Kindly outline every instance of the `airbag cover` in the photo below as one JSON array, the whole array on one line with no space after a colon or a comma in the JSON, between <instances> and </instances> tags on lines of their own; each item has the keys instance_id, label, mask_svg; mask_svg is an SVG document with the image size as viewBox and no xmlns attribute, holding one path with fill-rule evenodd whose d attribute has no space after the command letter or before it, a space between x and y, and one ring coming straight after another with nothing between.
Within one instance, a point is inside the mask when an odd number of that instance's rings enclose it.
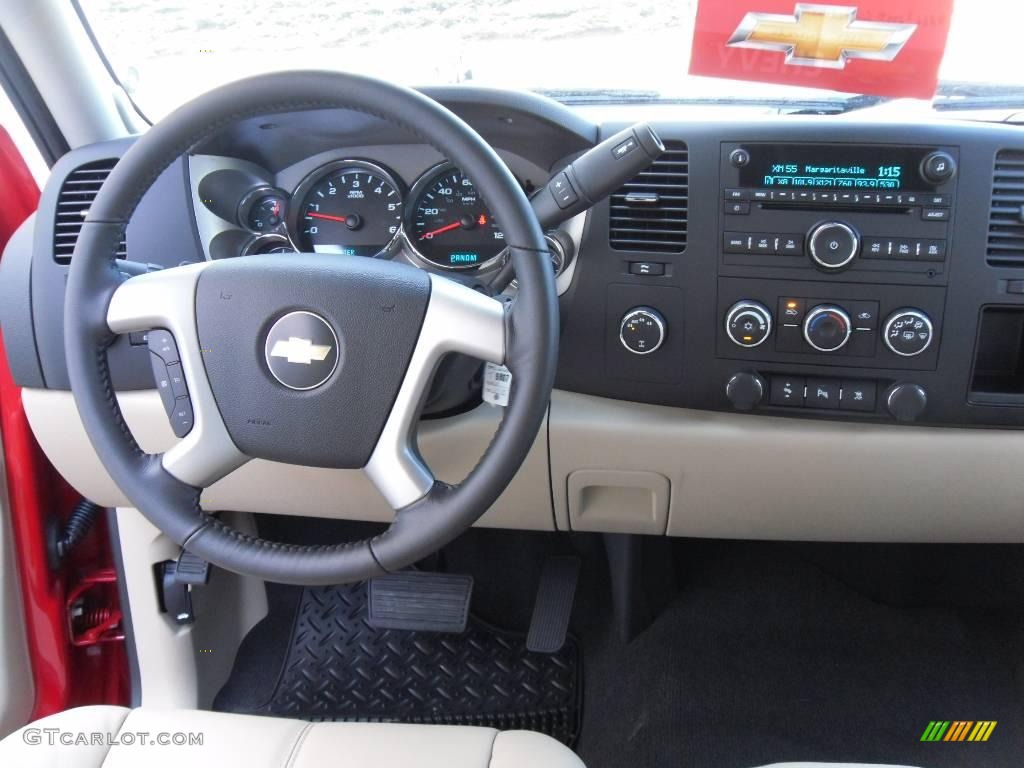
<instances>
[{"instance_id":1,"label":"airbag cover","mask_svg":"<svg viewBox=\"0 0 1024 768\"><path fill-rule=\"evenodd\" d=\"M430 293L430 276L414 267L373 259L322 254L275 254L225 260L212 264L199 277L196 300L199 340L212 391L230 435L239 449L249 456L308 466L360 469L367 463L391 409L419 335Z\"/></svg>"}]
</instances>

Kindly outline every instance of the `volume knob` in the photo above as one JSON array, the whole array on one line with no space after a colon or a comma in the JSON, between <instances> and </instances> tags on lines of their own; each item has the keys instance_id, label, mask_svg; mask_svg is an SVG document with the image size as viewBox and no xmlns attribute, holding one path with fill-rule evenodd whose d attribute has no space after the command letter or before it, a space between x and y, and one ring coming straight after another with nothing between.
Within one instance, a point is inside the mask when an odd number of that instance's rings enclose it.
<instances>
[{"instance_id":1,"label":"volume knob","mask_svg":"<svg viewBox=\"0 0 1024 768\"><path fill-rule=\"evenodd\" d=\"M820 267L830 270L838 270L848 265L857 256L860 246L859 235L848 225L841 222L825 222L811 229L808 235L809 252L812 260Z\"/></svg>"}]
</instances>

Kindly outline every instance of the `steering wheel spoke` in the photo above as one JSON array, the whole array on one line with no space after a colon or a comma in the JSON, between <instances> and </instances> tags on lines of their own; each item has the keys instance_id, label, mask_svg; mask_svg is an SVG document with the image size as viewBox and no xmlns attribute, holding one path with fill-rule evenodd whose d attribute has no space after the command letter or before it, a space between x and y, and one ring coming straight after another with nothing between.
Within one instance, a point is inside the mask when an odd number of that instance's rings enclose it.
<instances>
[{"instance_id":1,"label":"steering wheel spoke","mask_svg":"<svg viewBox=\"0 0 1024 768\"><path fill-rule=\"evenodd\" d=\"M443 277L431 274L431 291L421 330L398 394L365 471L371 480L392 507L397 510L406 507L424 497L435 483L434 476L421 457L415 445L415 429L423 402L438 364L446 353L461 353L485 361L501 364L506 360L506 304Z\"/></svg>"},{"instance_id":2,"label":"steering wheel spoke","mask_svg":"<svg viewBox=\"0 0 1024 768\"><path fill-rule=\"evenodd\" d=\"M195 300L198 277L210 263L203 262L145 274L129 278L115 290L107 311L107 323L111 331L118 334L155 329L165 329L173 335L193 412L193 426L186 436L162 456L162 463L166 471L179 480L193 487L204 488L246 463L250 459L236 447L230 436L218 410L203 363L197 330Z\"/></svg>"}]
</instances>

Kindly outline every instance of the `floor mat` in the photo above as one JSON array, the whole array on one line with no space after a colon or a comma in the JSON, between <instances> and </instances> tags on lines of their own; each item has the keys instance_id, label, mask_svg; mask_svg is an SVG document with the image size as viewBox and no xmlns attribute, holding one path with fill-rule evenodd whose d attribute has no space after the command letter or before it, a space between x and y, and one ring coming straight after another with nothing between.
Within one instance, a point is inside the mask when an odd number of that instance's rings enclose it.
<instances>
[{"instance_id":1,"label":"floor mat","mask_svg":"<svg viewBox=\"0 0 1024 768\"><path fill-rule=\"evenodd\" d=\"M306 589L275 587L270 614L242 645L229 681L216 700L214 709L315 720L349 720L472 725L541 731L571 746L580 730L581 654L574 638L557 654L537 654L526 651L524 635L505 632L471 616L466 632L460 635L375 629L366 623L367 605L365 584ZM284 663L267 664L275 656Z\"/></svg>"},{"instance_id":2,"label":"floor mat","mask_svg":"<svg viewBox=\"0 0 1024 768\"><path fill-rule=\"evenodd\" d=\"M981 599L974 605L931 599L896 606L889 599L909 593L930 576L925 571L927 553L941 564L948 550L928 550L921 556L920 573L897 590L889 578L878 579L885 601L806 555L820 550L796 546L707 542L686 547L682 591L657 621L627 645L594 632L582 632L587 666L586 715L579 750L588 768L634 768L638 766L685 766L689 768L747 768L783 761L864 762L939 768L1021 766L1024 750L1024 617L1020 602L984 574L996 550L980 550L960 572L936 570L937 595L971 591ZM921 742L921 737L931 720L997 721L986 743ZM869 548L850 550L851 572L866 570ZM908 550L892 549L877 570L898 565Z\"/></svg>"}]
</instances>

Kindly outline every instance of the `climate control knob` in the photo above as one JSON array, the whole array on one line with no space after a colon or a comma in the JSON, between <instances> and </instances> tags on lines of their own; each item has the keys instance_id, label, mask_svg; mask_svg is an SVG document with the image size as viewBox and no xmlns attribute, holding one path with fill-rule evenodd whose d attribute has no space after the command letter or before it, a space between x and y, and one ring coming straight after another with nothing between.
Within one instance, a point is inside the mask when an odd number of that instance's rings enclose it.
<instances>
[{"instance_id":1,"label":"climate control knob","mask_svg":"<svg viewBox=\"0 0 1024 768\"><path fill-rule=\"evenodd\" d=\"M906 357L911 357L921 354L930 346L934 333L933 327L929 318L923 311L912 308L903 308L897 310L889 316L884 326L884 338L886 346L895 354Z\"/></svg>"},{"instance_id":2,"label":"climate control knob","mask_svg":"<svg viewBox=\"0 0 1024 768\"><path fill-rule=\"evenodd\" d=\"M842 308L834 305L818 305L808 312L804 320L803 333L805 341L816 350L822 352L835 352L844 347L850 339L852 328L850 317Z\"/></svg>"},{"instance_id":3,"label":"climate control knob","mask_svg":"<svg viewBox=\"0 0 1024 768\"><path fill-rule=\"evenodd\" d=\"M750 348L756 347L763 343L770 335L772 324L772 316L770 310L759 302L748 300L743 300L733 305L727 312L725 320L725 331L730 340L741 347Z\"/></svg>"},{"instance_id":4,"label":"climate control knob","mask_svg":"<svg viewBox=\"0 0 1024 768\"><path fill-rule=\"evenodd\" d=\"M622 344L628 351L638 355L645 355L653 353L663 344L667 330L667 325L663 316L656 310L650 307L643 306L630 309L621 320L619 337Z\"/></svg>"},{"instance_id":5,"label":"climate control knob","mask_svg":"<svg viewBox=\"0 0 1024 768\"><path fill-rule=\"evenodd\" d=\"M857 256L860 246L860 238L856 231L845 223L832 221L819 224L812 228L808 234L808 246L811 259L819 266L828 270L837 270L847 266Z\"/></svg>"}]
</instances>

